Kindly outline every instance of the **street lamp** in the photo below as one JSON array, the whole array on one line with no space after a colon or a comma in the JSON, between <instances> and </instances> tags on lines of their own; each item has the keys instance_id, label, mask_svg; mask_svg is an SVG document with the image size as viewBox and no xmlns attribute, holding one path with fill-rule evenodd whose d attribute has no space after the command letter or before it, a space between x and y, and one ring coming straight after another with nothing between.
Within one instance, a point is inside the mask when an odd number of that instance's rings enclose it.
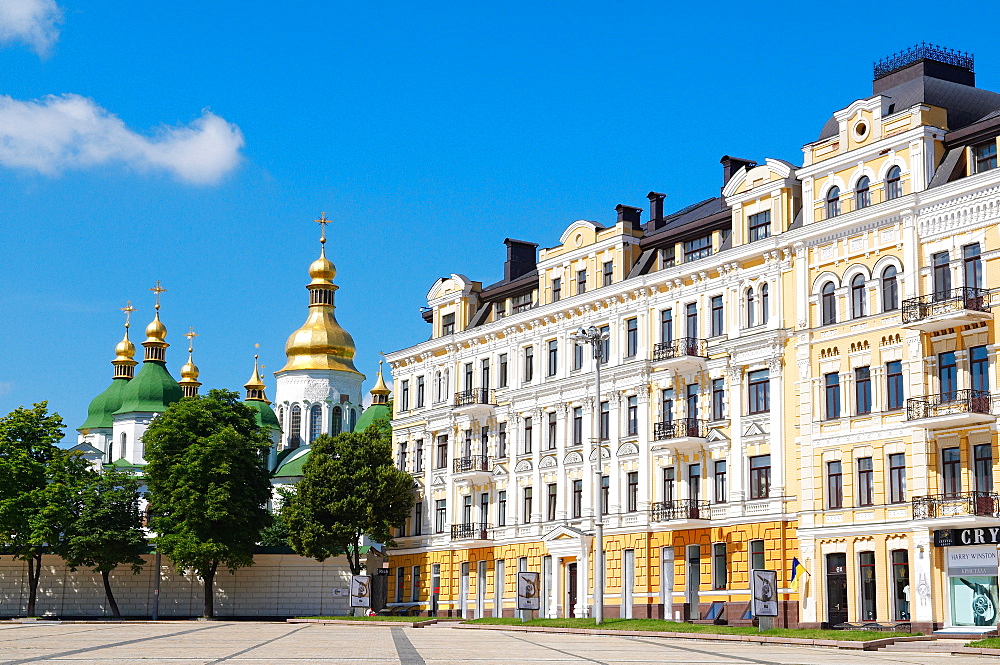
<instances>
[{"instance_id":1,"label":"street lamp","mask_svg":"<svg viewBox=\"0 0 1000 665\"><path fill-rule=\"evenodd\" d=\"M600 383L600 368L603 357L604 342L610 338L609 332L604 332L592 325L586 328L581 327L569 336L578 344L589 344L592 348L595 365L595 401L592 408L593 422L593 450L595 454L595 477L594 504L595 525L594 570L594 612L595 624L600 625L603 619L604 568L603 563L603 512L601 503L602 485L602 461L600 439L600 404L601 400Z\"/></svg>"}]
</instances>

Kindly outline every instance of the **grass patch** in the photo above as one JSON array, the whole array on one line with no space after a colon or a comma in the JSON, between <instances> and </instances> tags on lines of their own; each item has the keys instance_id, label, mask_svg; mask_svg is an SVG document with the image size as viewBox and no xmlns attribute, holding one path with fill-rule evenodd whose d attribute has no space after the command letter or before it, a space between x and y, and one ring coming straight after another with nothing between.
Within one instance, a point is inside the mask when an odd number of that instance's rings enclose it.
<instances>
[{"instance_id":1,"label":"grass patch","mask_svg":"<svg viewBox=\"0 0 1000 665\"><path fill-rule=\"evenodd\" d=\"M416 622L427 621L428 617L400 616L377 616L303 616L294 618L301 619L331 620L366 621L386 621L405 622L412 623Z\"/></svg>"},{"instance_id":2,"label":"grass patch","mask_svg":"<svg viewBox=\"0 0 1000 665\"><path fill-rule=\"evenodd\" d=\"M761 632L755 627L750 626L744 627L693 624L651 619L605 619L600 628L611 630L659 631L666 632L735 635L756 635L808 639L819 639L849 641L866 641L885 638L911 636L915 633L806 629L789 629L777 628ZM593 618L534 619L523 623L517 618L483 618L466 622L472 624L503 625L516 625L570 628L597 628Z\"/></svg>"},{"instance_id":3,"label":"grass patch","mask_svg":"<svg viewBox=\"0 0 1000 665\"><path fill-rule=\"evenodd\" d=\"M1000 649L1000 637L995 637L991 638L987 638L967 643L965 646L977 648L985 648Z\"/></svg>"}]
</instances>

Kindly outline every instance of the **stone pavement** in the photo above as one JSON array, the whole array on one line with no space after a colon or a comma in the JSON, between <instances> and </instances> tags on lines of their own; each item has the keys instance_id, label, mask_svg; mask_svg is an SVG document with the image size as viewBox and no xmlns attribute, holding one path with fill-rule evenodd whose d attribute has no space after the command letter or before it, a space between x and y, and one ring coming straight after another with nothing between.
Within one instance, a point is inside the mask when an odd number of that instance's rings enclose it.
<instances>
[{"instance_id":1,"label":"stone pavement","mask_svg":"<svg viewBox=\"0 0 1000 665\"><path fill-rule=\"evenodd\" d=\"M344 664L437 665L472 663L476 665L523 665L530 662L548 665L641 665L647 663L745 665L847 664L852 663L910 665L985 663L991 659L977 656L907 653L855 652L819 648L634 637L458 630L445 623L422 629L398 627L297 624L254 622L184 622L122 624L74 623L0 624L0 665L120 665L138 663L153 665L216 665Z\"/></svg>"}]
</instances>

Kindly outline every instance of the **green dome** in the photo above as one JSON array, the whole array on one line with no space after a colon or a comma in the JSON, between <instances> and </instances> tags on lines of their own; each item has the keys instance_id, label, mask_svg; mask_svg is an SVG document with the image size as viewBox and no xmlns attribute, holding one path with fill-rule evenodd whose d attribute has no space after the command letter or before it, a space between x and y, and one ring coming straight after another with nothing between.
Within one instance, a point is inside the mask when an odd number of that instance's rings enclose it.
<instances>
[{"instance_id":1,"label":"green dome","mask_svg":"<svg viewBox=\"0 0 1000 665\"><path fill-rule=\"evenodd\" d=\"M279 461L277 467L271 477L280 478L294 478L303 476L303 468L309 457L311 451L311 447L301 447L290 451Z\"/></svg>"},{"instance_id":2,"label":"green dome","mask_svg":"<svg viewBox=\"0 0 1000 665\"><path fill-rule=\"evenodd\" d=\"M265 402L258 400L248 400L243 403L252 409L256 412L255 418L258 425L269 428L273 430L282 430L276 415L270 405Z\"/></svg>"},{"instance_id":3,"label":"green dome","mask_svg":"<svg viewBox=\"0 0 1000 665\"><path fill-rule=\"evenodd\" d=\"M159 361L146 360L138 373L128 384L122 392L122 403L120 408L114 412L115 415L139 412L146 412L163 413L169 405L180 400L183 395L181 387L168 372L164 363Z\"/></svg>"},{"instance_id":4,"label":"green dome","mask_svg":"<svg viewBox=\"0 0 1000 665\"><path fill-rule=\"evenodd\" d=\"M391 411L388 404L373 404L363 411L356 424L354 431L359 432L363 431L377 419L382 418L391 419Z\"/></svg>"},{"instance_id":5,"label":"green dome","mask_svg":"<svg viewBox=\"0 0 1000 665\"><path fill-rule=\"evenodd\" d=\"M109 387L92 400L88 408L88 417L78 430L88 430L105 428L109 429L113 427L113 414L121 407L129 379L123 378L115 378Z\"/></svg>"}]
</instances>

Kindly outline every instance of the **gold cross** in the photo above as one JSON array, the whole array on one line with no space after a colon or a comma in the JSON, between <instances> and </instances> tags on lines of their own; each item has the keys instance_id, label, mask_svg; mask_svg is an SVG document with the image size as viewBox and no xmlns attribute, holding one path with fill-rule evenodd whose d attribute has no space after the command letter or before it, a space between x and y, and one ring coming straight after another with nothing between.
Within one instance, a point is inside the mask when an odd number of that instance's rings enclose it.
<instances>
[{"instance_id":1,"label":"gold cross","mask_svg":"<svg viewBox=\"0 0 1000 665\"><path fill-rule=\"evenodd\" d=\"M325 212L321 212L320 218L313 220L321 225L321 238L320 242L324 245L326 241L325 234L325 225L331 222L325 216Z\"/></svg>"},{"instance_id":2,"label":"gold cross","mask_svg":"<svg viewBox=\"0 0 1000 665\"><path fill-rule=\"evenodd\" d=\"M193 338L199 336L196 332L195 334L193 327L190 327L188 333L183 335L189 339L189 353L193 352Z\"/></svg>"},{"instance_id":3,"label":"gold cross","mask_svg":"<svg viewBox=\"0 0 1000 665\"><path fill-rule=\"evenodd\" d=\"M126 313L126 318L125 327L128 328L130 327L130 314L137 310L131 306L131 302L127 300L127 304L125 308L121 308L121 312L122 311Z\"/></svg>"},{"instance_id":4,"label":"gold cross","mask_svg":"<svg viewBox=\"0 0 1000 665\"><path fill-rule=\"evenodd\" d=\"M149 290L156 294L156 300L155 309L159 311L160 305L160 294L166 292L167 290L161 287L161 283L158 279L155 286Z\"/></svg>"}]
</instances>

